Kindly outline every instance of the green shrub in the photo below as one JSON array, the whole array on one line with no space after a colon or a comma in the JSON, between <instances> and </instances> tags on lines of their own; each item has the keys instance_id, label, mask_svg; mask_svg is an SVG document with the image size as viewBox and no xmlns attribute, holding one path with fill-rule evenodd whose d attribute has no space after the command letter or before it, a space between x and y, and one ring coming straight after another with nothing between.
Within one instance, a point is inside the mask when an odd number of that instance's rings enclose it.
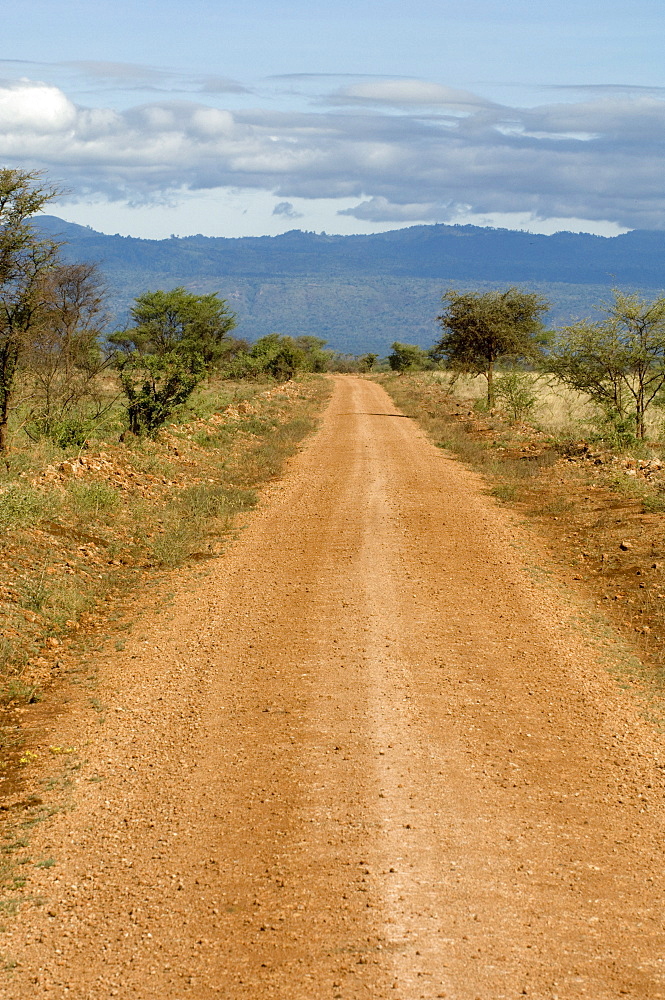
<instances>
[{"instance_id":1,"label":"green shrub","mask_svg":"<svg viewBox=\"0 0 665 1000\"><path fill-rule=\"evenodd\" d=\"M520 421L528 419L532 414L537 402L537 397L533 387L533 378L530 374L523 372L509 372L494 379L494 394L502 409L506 411L511 420Z\"/></svg>"}]
</instances>

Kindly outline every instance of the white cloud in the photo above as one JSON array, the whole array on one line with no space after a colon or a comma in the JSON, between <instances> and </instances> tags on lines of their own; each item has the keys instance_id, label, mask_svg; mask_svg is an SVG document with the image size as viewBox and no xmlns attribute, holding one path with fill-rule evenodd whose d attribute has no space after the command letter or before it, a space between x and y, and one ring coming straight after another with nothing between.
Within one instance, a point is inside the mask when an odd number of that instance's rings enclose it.
<instances>
[{"instance_id":1,"label":"white cloud","mask_svg":"<svg viewBox=\"0 0 665 1000\"><path fill-rule=\"evenodd\" d=\"M76 122L76 108L59 89L51 85L26 81L0 87L0 132L46 133L61 132L72 128Z\"/></svg>"},{"instance_id":2,"label":"white cloud","mask_svg":"<svg viewBox=\"0 0 665 1000\"><path fill-rule=\"evenodd\" d=\"M308 199L346 199L340 207L345 219L372 224L454 220L463 212L478 218L518 215L535 219L608 220L622 227L665 228L665 193L662 180L662 137L665 126L665 101L650 93L622 94L526 109L495 106L462 91L409 80L361 82L345 89L353 106L283 112L266 107L234 112L196 101L159 100L126 110L78 108L59 88L25 80L0 87L0 145L6 165L43 168L78 201L86 197L147 204L182 198L182 191L230 190L264 192L304 213Z\"/></svg>"}]
</instances>

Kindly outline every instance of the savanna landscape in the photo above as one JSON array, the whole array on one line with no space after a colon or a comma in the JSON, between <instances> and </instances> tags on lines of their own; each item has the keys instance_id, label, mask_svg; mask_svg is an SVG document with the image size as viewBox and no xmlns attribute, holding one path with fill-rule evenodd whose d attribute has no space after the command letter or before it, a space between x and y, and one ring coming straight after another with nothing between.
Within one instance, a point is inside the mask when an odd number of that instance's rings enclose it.
<instances>
[{"instance_id":1,"label":"savanna landscape","mask_svg":"<svg viewBox=\"0 0 665 1000\"><path fill-rule=\"evenodd\" d=\"M523 285L442 287L428 346L395 340L385 358L362 342L356 352L332 348L317 330L274 331L250 341L237 336L237 317L222 293L181 284L138 292L121 329L110 322L102 269L66 259L56 238L34 226L34 214L56 195L39 175L4 170L0 252L0 607L1 725L0 996L65 998L357 1000L656 998L665 996L662 843L663 834L665 574L665 301L656 294L608 288L596 314L549 327L550 300Z\"/></svg>"}]
</instances>

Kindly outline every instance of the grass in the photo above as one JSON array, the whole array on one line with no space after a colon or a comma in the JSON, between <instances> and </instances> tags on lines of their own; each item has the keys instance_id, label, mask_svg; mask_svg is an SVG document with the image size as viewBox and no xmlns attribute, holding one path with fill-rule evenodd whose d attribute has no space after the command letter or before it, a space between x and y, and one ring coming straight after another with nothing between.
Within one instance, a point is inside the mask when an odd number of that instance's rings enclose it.
<instances>
[{"instance_id":1,"label":"grass","mask_svg":"<svg viewBox=\"0 0 665 1000\"><path fill-rule=\"evenodd\" d=\"M459 380L453 387L443 372L402 377L382 377L383 383L403 412L417 419L435 443L486 477L489 493L501 503L510 504L530 519L547 542L560 572L582 582L592 599L619 631L628 634L627 642L643 665L641 673L632 672L635 690L654 691L660 700L665 689L665 547L660 516L665 512L665 474L649 472L649 460L660 457L664 449L655 438L612 450L612 440L600 438L599 423L589 419L589 410L576 410L572 394L556 393L554 412L546 410L553 388L545 384L531 422L513 422L499 412L480 412L473 404L483 390L480 380ZM665 719L665 707L657 709ZM474 388L475 397L464 393Z\"/></svg>"},{"instance_id":2,"label":"grass","mask_svg":"<svg viewBox=\"0 0 665 1000\"><path fill-rule=\"evenodd\" d=\"M105 515L109 515L116 511L120 503L120 498L116 489L103 482L82 483L73 483L67 488L66 499L72 512L80 521L87 523L91 520L101 520L106 521Z\"/></svg>"},{"instance_id":3,"label":"grass","mask_svg":"<svg viewBox=\"0 0 665 1000\"><path fill-rule=\"evenodd\" d=\"M661 453L658 443L636 442L617 451L615 441L603 440L602 431L605 426L586 397L533 375L533 393L537 401L529 420L520 423L510 420L510 414L499 410L488 412L484 396L485 384L482 378L460 377L453 380L448 374L435 372L406 377L383 377L383 383L402 410L419 421L437 445L450 451L469 466L486 474L493 480L491 492L500 499L520 500L520 483L528 494L529 483L557 462L560 455L577 455L582 441L588 441L587 449L600 448L599 454L613 451L624 457L645 458ZM618 474L607 479L609 488L641 502L644 510L655 513L665 510L665 487L660 489L641 479ZM651 433L658 430L657 416L652 414Z\"/></svg>"},{"instance_id":4,"label":"grass","mask_svg":"<svg viewBox=\"0 0 665 1000\"><path fill-rule=\"evenodd\" d=\"M228 382L206 383L155 440L132 437L118 442L119 427L109 421L116 438L90 440L87 448L66 451L44 442L13 447L10 470L0 473L0 701L15 702L34 699L56 660L109 613L150 575L219 554L236 518L256 505L259 487L282 471L284 463L313 429L330 388L325 379L309 377L282 387L272 382L234 385Z\"/></svg>"},{"instance_id":5,"label":"grass","mask_svg":"<svg viewBox=\"0 0 665 1000\"><path fill-rule=\"evenodd\" d=\"M490 489L489 494L504 502L514 502L517 498L518 494L517 485L510 483L500 483Z\"/></svg>"},{"instance_id":6,"label":"grass","mask_svg":"<svg viewBox=\"0 0 665 1000\"><path fill-rule=\"evenodd\" d=\"M45 516L55 516L59 507L59 497L48 497L32 486L16 481L5 486L0 493L0 531L9 532L17 528L37 523Z\"/></svg>"}]
</instances>

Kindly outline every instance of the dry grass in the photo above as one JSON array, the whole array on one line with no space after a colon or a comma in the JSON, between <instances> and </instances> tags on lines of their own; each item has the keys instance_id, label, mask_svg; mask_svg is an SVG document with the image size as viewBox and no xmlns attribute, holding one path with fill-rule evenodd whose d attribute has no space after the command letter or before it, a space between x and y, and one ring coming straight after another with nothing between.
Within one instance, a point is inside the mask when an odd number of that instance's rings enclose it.
<instances>
[{"instance_id":1,"label":"dry grass","mask_svg":"<svg viewBox=\"0 0 665 1000\"><path fill-rule=\"evenodd\" d=\"M284 463L316 425L319 413L330 390L325 379L309 377L287 385L218 383L207 386L194 395L192 406L180 413L178 422L166 426L155 441L135 438L91 441L85 450L62 451L46 445L14 451L9 472L3 472L0 489L0 701L34 700L54 669L67 667L70 646L85 630L103 622L115 604L151 577L190 560L203 561L220 553L237 515L255 505L258 488L282 470Z\"/></svg>"},{"instance_id":2,"label":"dry grass","mask_svg":"<svg viewBox=\"0 0 665 1000\"><path fill-rule=\"evenodd\" d=\"M484 388L480 381L459 382L451 393L447 377L437 374L381 378L401 410L418 420L434 441L486 476L489 493L526 516L548 542L554 560L560 563L562 577L586 588L602 613L629 636L629 643L640 652L642 665L634 682L660 702L665 693L665 546L662 528L665 509L665 471L649 468L648 458L661 452L658 442L638 447L635 454L614 455L601 443L579 444L587 422L575 416L574 399L558 392L548 423L539 410L531 424L511 424L499 414L483 412L475 404ZM476 389L476 396L464 395L466 389ZM551 398L543 391L544 402Z\"/></svg>"},{"instance_id":3,"label":"dry grass","mask_svg":"<svg viewBox=\"0 0 665 1000\"><path fill-rule=\"evenodd\" d=\"M526 373L531 382L537 400L529 422L537 429L555 438L581 438L599 435L599 411L588 396L564 386L553 378L532 373ZM485 409L487 386L484 377L462 375L454 379L447 372L433 372L415 376L425 384L430 383L440 387L455 399L467 401L481 412ZM652 408L647 414L647 431L649 439L658 440L663 432L663 412ZM497 412L502 413L500 404Z\"/></svg>"}]
</instances>

